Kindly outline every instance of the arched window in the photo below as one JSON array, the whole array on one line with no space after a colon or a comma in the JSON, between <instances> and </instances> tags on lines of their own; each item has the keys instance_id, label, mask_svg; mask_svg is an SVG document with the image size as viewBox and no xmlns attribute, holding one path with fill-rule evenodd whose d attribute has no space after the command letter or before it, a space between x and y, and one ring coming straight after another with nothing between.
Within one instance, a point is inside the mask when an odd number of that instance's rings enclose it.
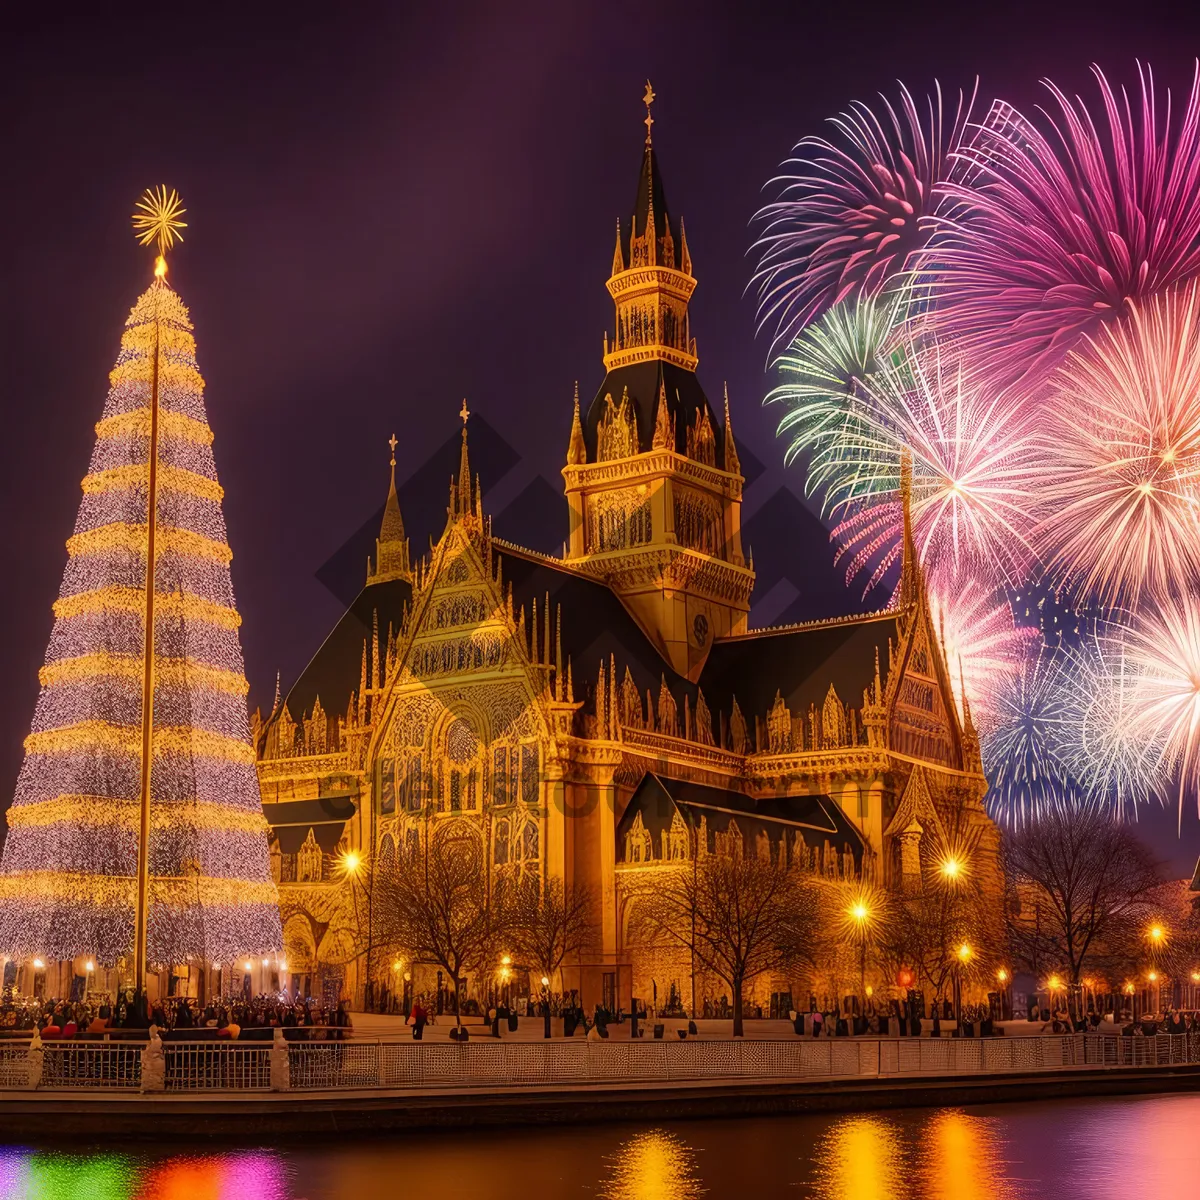
<instances>
[{"instance_id":1,"label":"arched window","mask_svg":"<svg viewBox=\"0 0 1200 1200\"><path fill-rule=\"evenodd\" d=\"M410 858L415 859L419 857L421 848L420 838L420 834L418 829L414 827L407 830L405 834L405 839L406 853Z\"/></svg>"},{"instance_id":2,"label":"arched window","mask_svg":"<svg viewBox=\"0 0 1200 1200\"><path fill-rule=\"evenodd\" d=\"M535 821L530 821L525 824L522 837L522 857L526 860L537 860L540 855L539 844L540 840L538 827Z\"/></svg>"},{"instance_id":3,"label":"arched window","mask_svg":"<svg viewBox=\"0 0 1200 1200\"><path fill-rule=\"evenodd\" d=\"M509 860L510 825L508 821L502 819L495 824L494 831L494 864L498 866L506 865Z\"/></svg>"}]
</instances>

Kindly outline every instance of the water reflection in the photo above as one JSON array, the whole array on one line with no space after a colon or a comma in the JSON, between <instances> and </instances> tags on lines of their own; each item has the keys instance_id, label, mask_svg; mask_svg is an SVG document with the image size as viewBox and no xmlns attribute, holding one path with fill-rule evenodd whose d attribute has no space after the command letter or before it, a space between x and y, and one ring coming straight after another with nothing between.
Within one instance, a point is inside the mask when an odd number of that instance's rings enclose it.
<instances>
[{"instance_id":1,"label":"water reflection","mask_svg":"<svg viewBox=\"0 0 1200 1200\"><path fill-rule=\"evenodd\" d=\"M943 1110L923 1119L898 1120L880 1116L856 1116L837 1119L814 1147L814 1194L824 1200L906 1200L917 1197L930 1200L991 1200L996 1196L1015 1197L1022 1195L1021 1187L1010 1175L1005 1158L1005 1144L1000 1121L993 1117L972 1116L957 1110Z\"/></svg>"},{"instance_id":2,"label":"water reflection","mask_svg":"<svg viewBox=\"0 0 1200 1200\"><path fill-rule=\"evenodd\" d=\"M610 1161L611 1169L609 1178L599 1194L605 1200L693 1200L706 1192L696 1172L696 1156L694 1151L678 1137L660 1130L652 1130L634 1136L622 1144Z\"/></svg>"},{"instance_id":3,"label":"water reflection","mask_svg":"<svg viewBox=\"0 0 1200 1200\"><path fill-rule=\"evenodd\" d=\"M18 1147L0 1148L0 1200L289 1200L288 1171L284 1158L272 1151L251 1151L199 1156L180 1156L149 1162L134 1154L83 1154L66 1151L34 1151Z\"/></svg>"},{"instance_id":4,"label":"water reflection","mask_svg":"<svg viewBox=\"0 0 1200 1200\"><path fill-rule=\"evenodd\" d=\"M1023 1194L1017 1182L1011 1178L1005 1158L1005 1141L1001 1132L1001 1122L994 1117L979 1117L954 1109L936 1113L925 1122L918 1136L919 1173L923 1184L922 1195L934 1200L992 1200L996 1196L1015 1197Z\"/></svg>"},{"instance_id":5,"label":"water reflection","mask_svg":"<svg viewBox=\"0 0 1200 1200\"><path fill-rule=\"evenodd\" d=\"M838 1119L817 1144L814 1155L814 1194L824 1200L903 1200L910 1195L907 1186L903 1140L899 1128L889 1120L873 1116L856 1116Z\"/></svg>"}]
</instances>

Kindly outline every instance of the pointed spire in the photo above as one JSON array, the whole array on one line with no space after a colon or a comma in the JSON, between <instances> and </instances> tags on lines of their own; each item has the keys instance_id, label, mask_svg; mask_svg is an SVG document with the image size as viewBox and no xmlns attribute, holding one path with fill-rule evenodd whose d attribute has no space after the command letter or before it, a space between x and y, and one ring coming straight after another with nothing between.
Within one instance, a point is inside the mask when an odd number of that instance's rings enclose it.
<instances>
[{"instance_id":1,"label":"pointed spire","mask_svg":"<svg viewBox=\"0 0 1200 1200\"><path fill-rule=\"evenodd\" d=\"M669 414L665 386L665 380L660 376L659 392L654 433L652 443L652 449L675 449L675 443L673 423Z\"/></svg>"},{"instance_id":2,"label":"pointed spire","mask_svg":"<svg viewBox=\"0 0 1200 1200\"><path fill-rule=\"evenodd\" d=\"M586 448L580 418L580 405L578 383L576 379L574 394L574 406L567 460L569 465L583 465L586 461Z\"/></svg>"},{"instance_id":3,"label":"pointed spire","mask_svg":"<svg viewBox=\"0 0 1200 1200\"><path fill-rule=\"evenodd\" d=\"M724 469L731 474L741 474L739 458L734 440L731 421L727 381L724 387Z\"/></svg>"},{"instance_id":4,"label":"pointed spire","mask_svg":"<svg viewBox=\"0 0 1200 1200\"><path fill-rule=\"evenodd\" d=\"M551 609L549 593L547 591L543 607L544 615L544 621L543 662L548 668L551 664L551 635L552 631L551 618Z\"/></svg>"},{"instance_id":5,"label":"pointed spire","mask_svg":"<svg viewBox=\"0 0 1200 1200\"><path fill-rule=\"evenodd\" d=\"M409 555L409 546L399 505L395 477L396 458L395 451L398 441L394 432L388 442L391 451L390 464L390 484L379 535L376 541L376 552L374 566L368 561L367 584L396 579L412 579Z\"/></svg>"},{"instance_id":6,"label":"pointed spire","mask_svg":"<svg viewBox=\"0 0 1200 1200\"><path fill-rule=\"evenodd\" d=\"M378 691L380 685L380 670L381 666L380 655L379 620L378 609L373 609L373 616L372 641L371 648L371 688Z\"/></svg>"},{"instance_id":7,"label":"pointed spire","mask_svg":"<svg viewBox=\"0 0 1200 1200\"><path fill-rule=\"evenodd\" d=\"M680 255L680 270L685 274L690 276L692 273L692 263L687 243L683 217L681 215L679 219L681 250Z\"/></svg>"},{"instance_id":8,"label":"pointed spire","mask_svg":"<svg viewBox=\"0 0 1200 1200\"><path fill-rule=\"evenodd\" d=\"M459 415L463 423L459 470L456 479L452 481L451 500L452 515L459 517L470 515L472 510L471 477L468 453L467 434L467 422L471 414L464 397Z\"/></svg>"},{"instance_id":9,"label":"pointed spire","mask_svg":"<svg viewBox=\"0 0 1200 1200\"><path fill-rule=\"evenodd\" d=\"M572 669L570 656L568 658L566 672L566 703L574 703Z\"/></svg>"},{"instance_id":10,"label":"pointed spire","mask_svg":"<svg viewBox=\"0 0 1200 1200\"><path fill-rule=\"evenodd\" d=\"M622 236L620 220L618 217L616 225L616 242L614 252L611 274L614 276L625 270L624 254L622 244Z\"/></svg>"},{"instance_id":11,"label":"pointed spire","mask_svg":"<svg viewBox=\"0 0 1200 1200\"><path fill-rule=\"evenodd\" d=\"M912 451L906 446L901 450L900 469L900 500L902 511L902 567L899 594L899 600L901 608L916 605L920 594L920 566L916 550L912 522Z\"/></svg>"},{"instance_id":12,"label":"pointed spire","mask_svg":"<svg viewBox=\"0 0 1200 1200\"><path fill-rule=\"evenodd\" d=\"M556 605L555 663L555 699L560 703L563 699L563 670L561 624L561 605Z\"/></svg>"}]
</instances>

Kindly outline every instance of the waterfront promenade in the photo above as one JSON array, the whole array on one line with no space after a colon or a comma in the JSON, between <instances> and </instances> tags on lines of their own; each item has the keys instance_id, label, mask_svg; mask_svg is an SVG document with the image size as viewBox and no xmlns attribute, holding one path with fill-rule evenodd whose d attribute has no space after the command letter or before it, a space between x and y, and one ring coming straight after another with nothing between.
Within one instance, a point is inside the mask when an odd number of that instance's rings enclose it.
<instances>
[{"instance_id":1,"label":"waterfront promenade","mask_svg":"<svg viewBox=\"0 0 1200 1200\"><path fill-rule=\"evenodd\" d=\"M9 1138L51 1136L296 1136L333 1129L359 1131L469 1125L623 1120L652 1121L683 1117L984 1103L1003 1099L1195 1089L1200 1082L1200 1035L1141 1037L1084 1034L986 1038L721 1038L497 1039L475 1035L463 1045L437 1035L428 1041L370 1037L360 1035L342 1042L224 1041L4 1043L0 1048L0 1117Z\"/></svg>"}]
</instances>

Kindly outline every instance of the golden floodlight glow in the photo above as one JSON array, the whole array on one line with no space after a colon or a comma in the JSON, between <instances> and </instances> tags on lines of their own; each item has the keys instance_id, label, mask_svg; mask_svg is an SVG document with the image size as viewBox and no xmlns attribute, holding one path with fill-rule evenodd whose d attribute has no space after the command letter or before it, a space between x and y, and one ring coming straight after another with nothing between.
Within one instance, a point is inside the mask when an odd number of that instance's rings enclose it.
<instances>
[{"instance_id":1,"label":"golden floodlight glow","mask_svg":"<svg viewBox=\"0 0 1200 1200\"><path fill-rule=\"evenodd\" d=\"M541 983L544 988L548 988L550 982L548 976L541 976Z\"/></svg>"},{"instance_id":2,"label":"golden floodlight glow","mask_svg":"<svg viewBox=\"0 0 1200 1200\"><path fill-rule=\"evenodd\" d=\"M1002 985L1007 982L1009 975L1005 968L1000 968L997 972L997 978Z\"/></svg>"},{"instance_id":3,"label":"golden floodlight glow","mask_svg":"<svg viewBox=\"0 0 1200 1200\"><path fill-rule=\"evenodd\" d=\"M248 972L252 970L252 962L248 960L244 964L244 970Z\"/></svg>"},{"instance_id":4,"label":"golden floodlight glow","mask_svg":"<svg viewBox=\"0 0 1200 1200\"><path fill-rule=\"evenodd\" d=\"M968 944L964 943L958 948L957 953L958 958L965 963L972 956L972 949Z\"/></svg>"},{"instance_id":5,"label":"golden floodlight glow","mask_svg":"<svg viewBox=\"0 0 1200 1200\"><path fill-rule=\"evenodd\" d=\"M1162 941L1165 935L1163 928L1159 925L1155 925L1150 928L1149 933L1151 940L1157 943Z\"/></svg>"},{"instance_id":6,"label":"golden floodlight glow","mask_svg":"<svg viewBox=\"0 0 1200 1200\"><path fill-rule=\"evenodd\" d=\"M349 850L344 852L340 859L340 864L341 870L348 875L354 875L358 873L363 864L363 856L358 850Z\"/></svg>"},{"instance_id":7,"label":"golden floodlight glow","mask_svg":"<svg viewBox=\"0 0 1200 1200\"><path fill-rule=\"evenodd\" d=\"M33 962L34 967L39 970L44 968L45 965L42 959L36 957Z\"/></svg>"},{"instance_id":8,"label":"golden floodlight glow","mask_svg":"<svg viewBox=\"0 0 1200 1200\"><path fill-rule=\"evenodd\" d=\"M94 963L92 960L88 960L85 965L86 972L90 972L94 971Z\"/></svg>"},{"instance_id":9,"label":"golden floodlight glow","mask_svg":"<svg viewBox=\"0 0 1200 1200\"><path fill-rule=\"evenodd\" d=\"M1048 986L1051 991L1056 991L1061 989L1062 985L1060 977L1056 974L1050 977L1048 981Z\"/></svg>"},{"instance_id":10,"label":"golden floodlight glow","mask_svg":"<svg viewBox=\"0 0 1200 1200\"><path fill-rule=\"evenodd\" d=\"M1154 983L1158 980L1158 972L1152 969L1148 973L1147 979L1148 977L1149 982Z\"/></svg>"},{"instance_id":11,"label":"golden floodlight glow","mask_svg":"<svg viewBox=\"0 0 1200 1200\"><path fill-rule=\"evenodd\" d=\"M942 861L940 869L943 876L952 881L957 879L962 872L962 865L958 859L952 855Z\"/></svg>"},{"instance_id":12,"label":"golden floodlight glow","mask_svg":"<svg viewBox=\"0 0 1200 1200\"><path fill-rule=\"evenodd\" d=\"M1134 985L1131 981L1125 984L1124 990L1125 994L1130 995L1134 993L1135 989Z\"/></svg>"}]
</instances>

